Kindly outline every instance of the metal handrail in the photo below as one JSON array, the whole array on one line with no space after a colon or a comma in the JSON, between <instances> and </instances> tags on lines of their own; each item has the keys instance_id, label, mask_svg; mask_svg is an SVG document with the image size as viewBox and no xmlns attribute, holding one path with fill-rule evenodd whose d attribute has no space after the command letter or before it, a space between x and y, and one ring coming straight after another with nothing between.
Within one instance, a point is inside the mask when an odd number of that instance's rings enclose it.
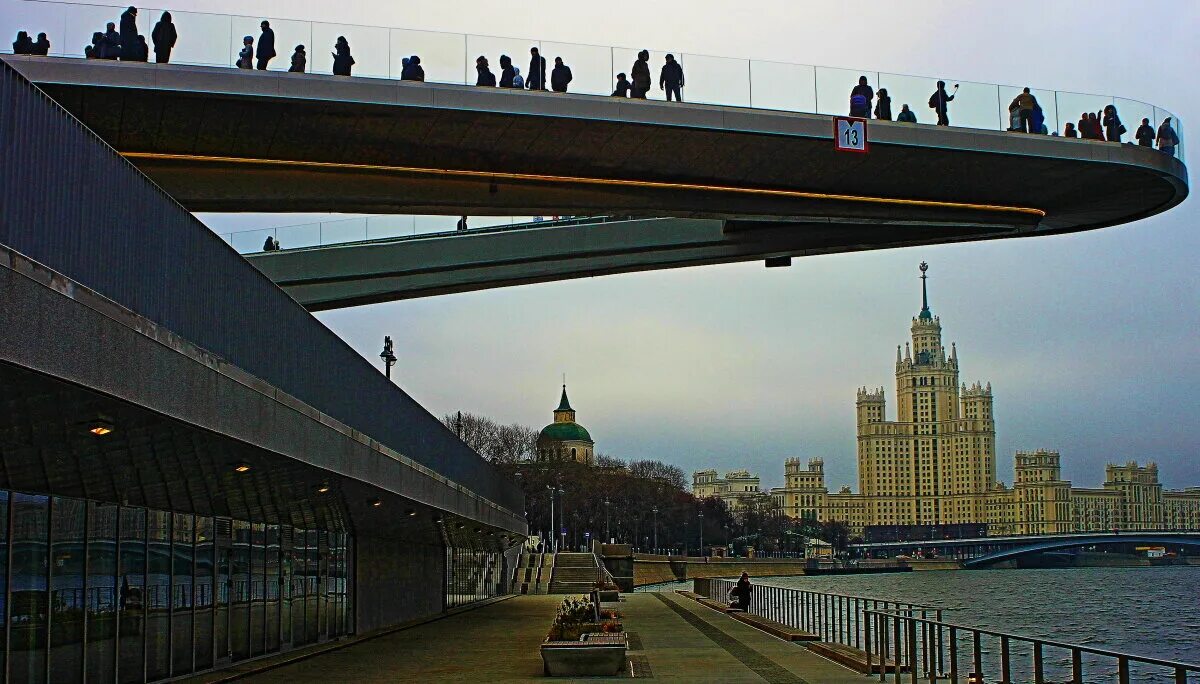
<instances>
[{"instance_id":1,"label":"metal handrail","mask_svg":"<svg viewBox=\"0 0 1200 684\"><path fill-rule=\"evenodd\" d=\"M971 647L969 682L989 681L989 672L985 667L983 636L999 640L998 678L990 681L1013 682L1013 642L1031 645L1031 673L1034 684L1046 683L1045 647L1069 651L1071 655L1071 683L1084 683L1083 653L1116 660L1119 684L1129 684L1131 662L1171 669L1176 684L1187 684L1189 672L1200 673L1200 665L1090 646L1028 636L943 621L940 616L934 618L887 610L867 610L865 628L866 671L871 674L878 668L879 681L886 682L889 670L895 683L902 681L901 673L913 684L924 679L933 682L946 676L944 665L949 662L949 681L959 681L959 633L965 634Z\"/></svg>"}]
</instances>

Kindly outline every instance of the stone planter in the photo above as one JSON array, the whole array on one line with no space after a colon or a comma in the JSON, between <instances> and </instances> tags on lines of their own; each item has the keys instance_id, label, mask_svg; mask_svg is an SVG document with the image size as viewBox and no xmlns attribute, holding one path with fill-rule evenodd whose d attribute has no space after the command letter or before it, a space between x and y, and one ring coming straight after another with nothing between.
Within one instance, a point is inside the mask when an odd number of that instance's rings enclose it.
<instances>
[{"instance_id":1,"label":"stone planter","mask_svg":"<svg viewBox=\"0 0 1200 684\"><path fill-rule=\"evenodd\" d=\"M545 675L553 677L615 676L622 673L625 667L627 642L625 635L621 634L584 634L586 640L576 641L547 641L542 644L541 649Z\"/></svg>"},{"instance_id":2,"label":"stone planter","mask_svg":"<svg viewBox=\"0 0 1200 684\"><path fill-rule=\"evenodd\" d=\"M616 602L620 600L619 597L620 592L617 590L596 590L596 594L598 602Z\"/></svg>"}]
</instances>

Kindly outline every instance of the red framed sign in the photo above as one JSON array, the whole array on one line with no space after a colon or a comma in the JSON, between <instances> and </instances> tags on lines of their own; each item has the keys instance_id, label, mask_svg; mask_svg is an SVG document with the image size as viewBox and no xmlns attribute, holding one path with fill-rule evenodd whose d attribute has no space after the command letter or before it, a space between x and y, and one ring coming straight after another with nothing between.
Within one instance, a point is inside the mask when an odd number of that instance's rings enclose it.
<instances>
[{"instance_id":1,"label":"red framed sign","mask_svg":"<svg viewBox=\"0 0 1200 684\"><path fill-rule=\"evenodd\" d=\"M836 116L833 121L835 150L845 152L868 153L867 133L867 120L863 118Z\"/></svg>"}]
</instances>

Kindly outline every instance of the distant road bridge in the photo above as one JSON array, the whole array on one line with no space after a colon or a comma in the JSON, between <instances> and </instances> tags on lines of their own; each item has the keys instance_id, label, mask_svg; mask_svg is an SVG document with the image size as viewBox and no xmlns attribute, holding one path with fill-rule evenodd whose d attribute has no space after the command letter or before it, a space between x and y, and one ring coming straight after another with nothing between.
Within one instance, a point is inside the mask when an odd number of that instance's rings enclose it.
<instances>
[{"instance_id":1,"label":"distant road bridge","mask_svg":"<svg viewBox=\"0 0 1200 684\"><path fill-rule=\"evenodd\" d=\"M1115 533L1081 533L1050 535L999 536L979 538L865 543L849 545L849 549L873 557L891 557L935 552L940 556L961 560L965 568L979 568L1033 554L1069 549L1123 545L1160 546L1170 548L1190 548L1200 552L1200 531L1159 531L1146 530Z\"/></svg>"}]
</instances>

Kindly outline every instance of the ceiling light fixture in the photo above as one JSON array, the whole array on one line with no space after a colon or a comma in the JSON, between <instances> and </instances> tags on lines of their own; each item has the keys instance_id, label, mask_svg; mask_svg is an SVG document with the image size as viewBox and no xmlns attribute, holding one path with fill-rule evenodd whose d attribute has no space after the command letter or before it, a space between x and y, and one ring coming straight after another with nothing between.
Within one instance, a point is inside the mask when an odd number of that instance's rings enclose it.
<instances>
[{"instance_id":1,"label":"ceiling light fixture","mask_svg":"<svg viewBox=\"0 0 1200 684\"><path fill-rule=\"evenodd\" d=\"M330 490L330 486L326 483L321 483L315 487L315 491L322 494L326 493Z\"/></svg>"},{"instance_id":2,"label":"ceiling light fixture","mask_svg":"<svg viewBox=\"0 0 1200 684\"><path fill-rule=\"evenodd\" d=\"M376 498L377 499L370 499L369 501L370 505L374 507L378 507L382 506L382 502L381 500Z\"/></svg>"},{"instance_id":3,"label":"ceiling light fixture","mask_svg":"<svg viewBox=\"0 0 1200 684\"><path fill-rule=\"evenodd\" d=\"M93 435L98 436L105 436L111 434L115 429L115 425L109 420L103 417L99 417L90 421L86 425L87 431Z\"/></svg>"},{"instance_id":4,"label":"ceiling light fixture","mask_svg":"<svg viewBox=\"0 0 1200 684\"><path fill-rule=\"evenodd\" d=\"M233 466L233 470L238 473L245 473L251 471L251 466L246 463L238 463Z\"/></svg>"}]
</instances>

